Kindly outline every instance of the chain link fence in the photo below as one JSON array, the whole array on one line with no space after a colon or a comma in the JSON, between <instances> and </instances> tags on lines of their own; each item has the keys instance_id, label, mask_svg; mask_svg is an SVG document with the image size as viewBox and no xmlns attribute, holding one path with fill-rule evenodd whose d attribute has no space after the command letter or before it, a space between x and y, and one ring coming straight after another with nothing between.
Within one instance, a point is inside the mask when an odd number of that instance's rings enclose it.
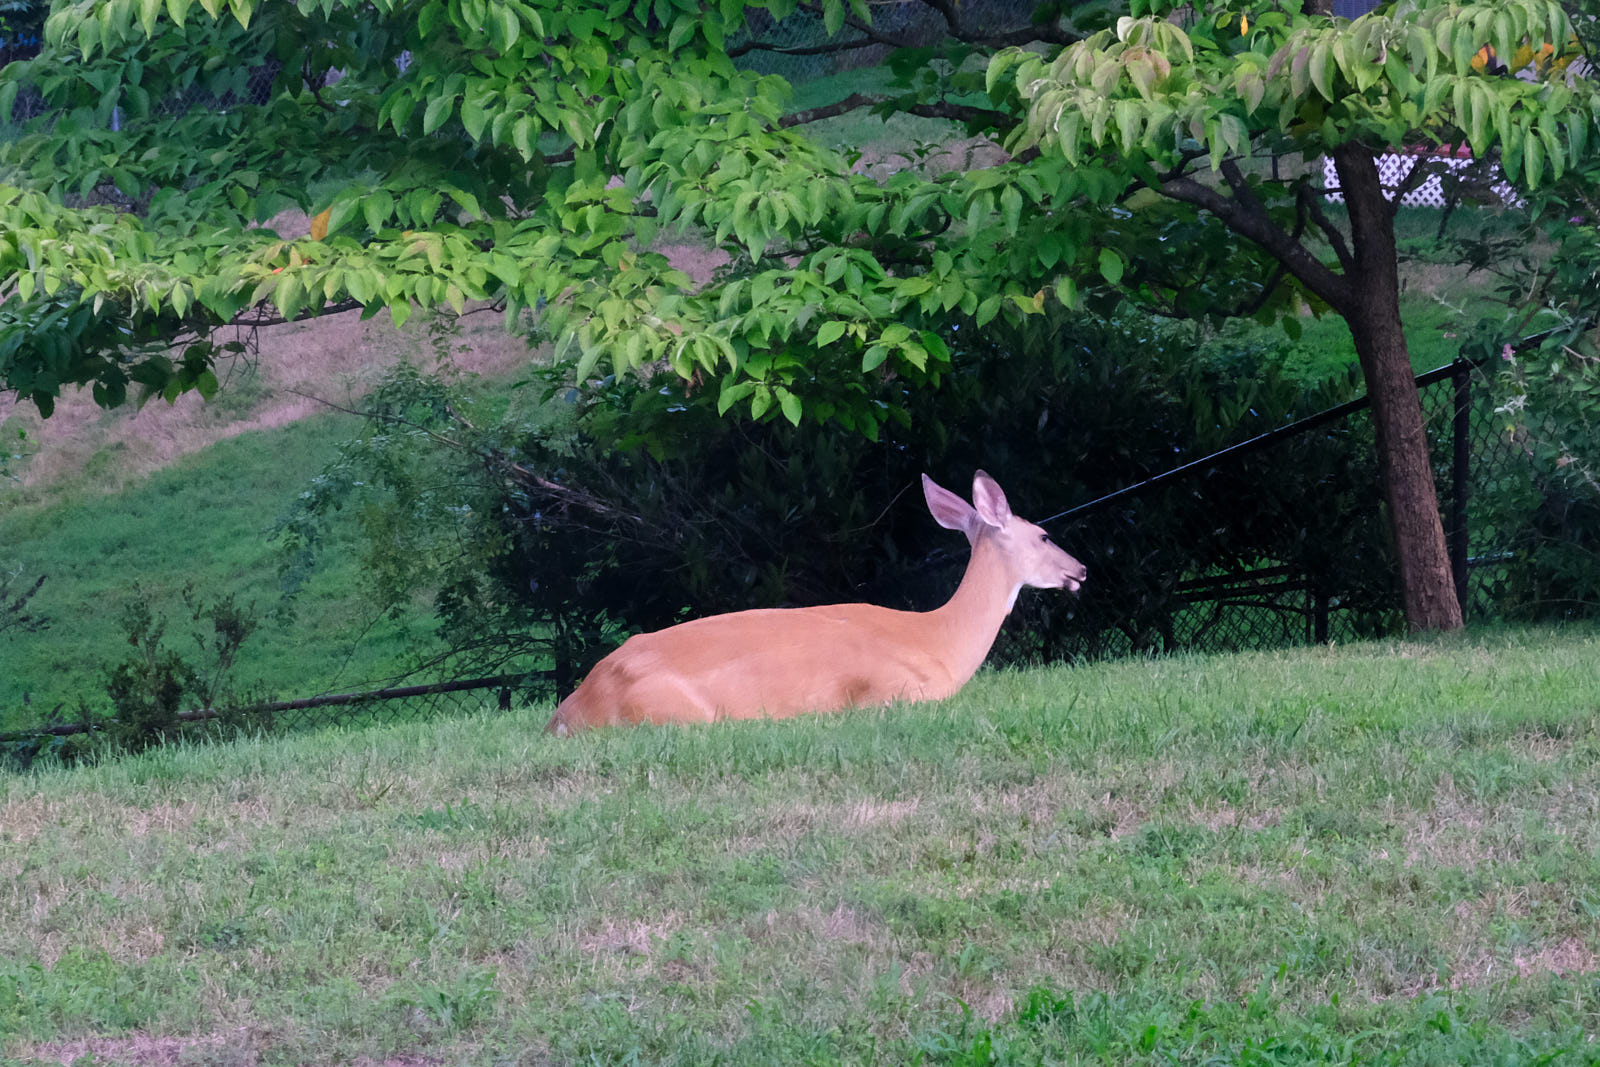
<instances>
[{"instance_id":1,"label":"chain link fence","mask_svg":"<svg viewBox=\"0 0 1600 1067\"><path fill-rule=\"evenodd\" d=\"M463 679L342 694L327 694L294 700L262 702L236 708L201 709L179 713L160 733L165 736L219 729L222 733L307 730L333 726L356 728L458 716L491 709L508 710L514 705L549 699L555 692L550 672L532 671L484 678ZM110 736L114 744L147 741L117 729L118 724L104 715L93 715L73 721L47 723L29 730L0 733L0 768L23 769L45 756L72 759L86 751L102 736Z\"/></svg>"},{"instance_id":2,"label":"chain link fence","mask_svg":"<svg viewBox=\"0 0 1600 1067\"><path fill-rule=\"evenodd\" d=\"M1044 525L1089 567L1090 579L1078 600L1036 595L1021 605L1002 636L998 655L1013 662L1092 660L1137 654L1238 651L1357 640L1403 633L1405 627L1367 400L1363 397L1044 520ZM1468 622L1497 618L1519 577L1535 570L1548 541L1527 525L1527 496L1537 482L1531 465L1500 424L1486 389L1473 387L1482 372L1464 360L1417 377L1457 594ZM1523 610L1547 609L1536 590L1523 589L1516 599Z\"/></svg>"}]
</instances>

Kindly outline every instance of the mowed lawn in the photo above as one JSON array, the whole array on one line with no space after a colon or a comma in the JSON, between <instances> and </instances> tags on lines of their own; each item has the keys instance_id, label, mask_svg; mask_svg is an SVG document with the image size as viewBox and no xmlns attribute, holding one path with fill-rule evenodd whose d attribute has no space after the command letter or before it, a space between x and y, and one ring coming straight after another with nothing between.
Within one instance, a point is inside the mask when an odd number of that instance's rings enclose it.
<instances>
[{"instance_id":1,"label":"mowed lawn","mask_svg":"<svg viewBox=\"0 0 1600 1067\"><path fill-rule=\"evenodd\" d=\"M984 675L948 703L794 720L544 738L547 708L447 722L166 750L104 766L0 778L0 1056L32 1062L298 1064L723 1063L1587 1063L1600 1054L1600 632L1535 629L1232 657L1199 657Z\"/></svg>"}]
</instances>

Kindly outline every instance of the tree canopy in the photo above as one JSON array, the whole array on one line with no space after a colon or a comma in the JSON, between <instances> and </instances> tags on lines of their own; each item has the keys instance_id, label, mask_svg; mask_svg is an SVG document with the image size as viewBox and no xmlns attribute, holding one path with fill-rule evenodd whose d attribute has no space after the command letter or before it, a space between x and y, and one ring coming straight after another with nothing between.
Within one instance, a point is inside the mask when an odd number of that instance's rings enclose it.
<instances>
[{"instance_id":1,"label":"tree canopy","mask_svg":"<svg viewBox=\"0 0 1600 1067\"><path fill-rule=\"evenodd\" d=\"M1496 79L1470 65L1483 43L1504 55L1571 37L1555 0L1414 4L1349 22L1285 14L1264 4L1198 8L1184 26L1150 3L1085 37L1067 9L1046 4L1006 32L966 33L952 7L938 45L904 51L892 94L786 115L787 84L734 65L748 18L793 14L794 2L502 2L79 0L50 16L45 55L5 71L0 112L9 111L20 84L33 84L56 111L1 151L0 360L8 384L47 409L62 386L88 383L111 406L135 383L156 393L214 389L212 328L358 307L404 320L415 307L492 300L512 319L538 308L540 328L577 356L578 377L661 361L720 386L722 403L873 424L881 416L862 401L861 374L937 375L948 354L937 330L955 316L983 323L1111 285L1173 314L1217 316L1289 305L1295 285L1336 306L1350 248L1301 180L1280 220L1239 163L1268 134L1268 151L1314 153L1354 140L1377 145L1465 138L1533 184L1585 152L1592 96L1563 79ZM906 169L883 181L852 170L850 156L805 136L805 120L875 101L879 110L947 116L1012 149L997 165L933 176ZM697 285L652 249L666 228L715 242L736 258L717 285ZM872 31L867 4L828 0L816 6L834 39ZM316 217L310 235L286 241L262 225L290 206ZM1206 212L1157 210L1131 192L1142 184ZM245 80L264 69L275 73L263 102L248 103ZM142 210L84 204L109 187ZM1223 221L1255 243L1195 232Z\"/></svg>"},{"instance_id":2,"label":"tree canopy","mask_svg":"<svg viewBox=\"0 0 1600 1067\"><path fill-rule=\"evenodd\" d=\"M0 380L48 411L64 386L90 385L100 403L217 388L213 365L231 344L217 328L359 309L404 320L417 308L488 302L571 358L577 380L666 363L724 410L738 404L757 417L832 420L869 434L904 411L867 387L890 374L914 388L947 370L949 329L1086 301L1107 311L1128 298L1171 316L1214 319L1251 313L1297 329L1300 307L1332 308L1349 320L1373 396L1398 541L1442 541L1398 313L1392 202L1429 172L1419 165L1398 189L1381 189L1371 153L1388 146L1469 145L1528 187L1557 176L1589 153L1597 96L1568 66L1579 47L1557 0L1406 0L1350 22L1271 3L1037 4L1003 23L975 18L979 6L924 0L939 29L917 40L876 26L865 0L296 0L77 0L50 15L43 55L0 73L0 115L28 85L53 109L0 151ZM787 82L740 68L757 24L799 13L819 18L826 39L806 51L893 46L888 85L794 111ZM987 164L938 173L914 165L884 176L807 132L816 120L863 108L948 119L963 135L999 146ZM1333 155L1349 211L1336 218L1309 167L1271 176L1251 155ZM687 277L659 249L672 232L721 247L732 260L709 284ZM291 206L313 219L306 236L280 236L267 223ZM1442 546L1406 584L1441 591ZM1418 625L1459 625L1417 601Z\"/></svg>"}]
</instances>

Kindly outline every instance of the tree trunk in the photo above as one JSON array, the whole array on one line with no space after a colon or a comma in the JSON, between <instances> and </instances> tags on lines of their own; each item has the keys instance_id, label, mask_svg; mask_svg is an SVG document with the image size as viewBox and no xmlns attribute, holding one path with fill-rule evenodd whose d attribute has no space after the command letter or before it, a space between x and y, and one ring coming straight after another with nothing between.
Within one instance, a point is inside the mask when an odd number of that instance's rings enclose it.
<instances>
[{"instance_id":1,"label":"tree trunk","mask_svg":"<svg viewBox=\"0 0 1600 1067\"><path fill-rule=\"evenodd\" d=\"M1444 537L1419 398L1401 324L1397 260L1390 203L1384 199L1372 151L1352 141L1332 151L1350 218L1354 269L1347 272L1350 302L1340 310L1349 324L1368 390L1379 460L1397 555L1406 620L1411 630L1455 630L1463 625Z\"/></svg>"}]
</instances>

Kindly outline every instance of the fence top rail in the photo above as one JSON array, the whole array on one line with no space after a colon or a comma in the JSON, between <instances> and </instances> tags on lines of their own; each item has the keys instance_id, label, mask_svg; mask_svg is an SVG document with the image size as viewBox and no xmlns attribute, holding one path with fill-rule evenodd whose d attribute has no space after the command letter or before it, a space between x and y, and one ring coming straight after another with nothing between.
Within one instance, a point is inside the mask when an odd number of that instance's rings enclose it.
<instances>
[{"instance_id":1,"label":"fence top rail","mask_svg":"<svg viewBox=\"0 0 1600 1067\"><path fill-rule=\"evenodd\" d=\"M554 671L532 670L483 678L456 680L349 693L328 694L302 699L258 703L234 709L202 708L178 713L174 718L182 722L198 722L213 719L232 710L245 714L266 714L451 693L494 688L503 688L523 684L532 679L553 677ZM103 724L85 721L0 733L0 742L22 740L42 735L63 737L92 731Z\"/></svg>"},{"instance_id":2,"label":"fence top rail","mask_svg":"<svg viewBox=\"0 0 1600 1067\"><path fill-rule=\"evenodd\" d=\"M1367 394L1241 442L1090 501L1039 520L1040 525L1091 513L1114 501L1184 475L1194 473L1271 445L1281 440L1303 433L1366 408L1370 402ZM1419 389L1468 372L1482 365L1482 360L1459 355L1455 360L1415 376L1415 385ZM1519 353L1569 329L1571 325L1559 325L1525 336L1507 346ZM1584 329L1592 326L1595 320L1589 319L1582 324Z\"/></svg>"},{"instance_id":3,"label":"fence top rail","mask_svg":"<svg viewBox=\"0 0 1600 1067\"><path fill-rule=\"evenodd\" d=\"M1083 516L1099 510L1117 500L1140 493L1161 484L1211 468L1344 418L1368 407L1370 403L1369 395L1364 395L1232 445L1085 503L1039 520L1040 525ZM1472 368L1475 364L1459 357L1452 362L1415 376L1416 387L1421 388L1452 377Z\"/></svg>"}]
</instances>

